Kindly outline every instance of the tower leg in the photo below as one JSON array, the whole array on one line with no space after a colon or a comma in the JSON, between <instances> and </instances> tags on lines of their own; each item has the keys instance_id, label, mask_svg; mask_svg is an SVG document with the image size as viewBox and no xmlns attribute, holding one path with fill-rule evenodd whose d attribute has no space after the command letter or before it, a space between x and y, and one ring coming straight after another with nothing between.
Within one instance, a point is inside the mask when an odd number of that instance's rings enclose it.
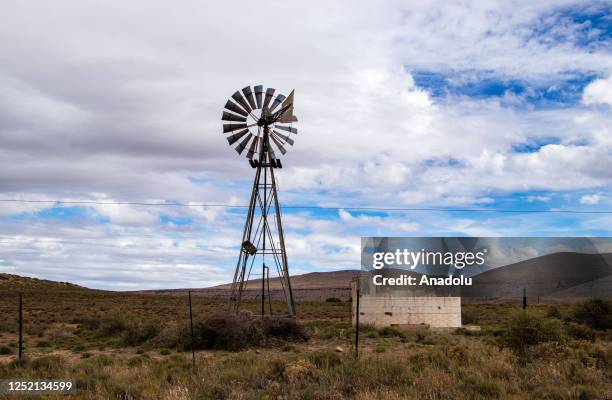
<instances>
[{"instance_id":1,"label":"tower leg","mask_svg":"<svg viewBox=\"0 0 612 400\"><path fill-rule=\"evenodd\" d=\"M249 255L243 247L244 242L250 239L252 230L253 220L255 209L257 203L258 189L261 170L261 166L258 166L255 176L245 224L240 250L239 256L231 288L229 308L230 311L237 312L239 308L244 287L244 282Z\"/></svg>"},{"instance_id":2,"label":"tower leg","mask_svg":"<svg viewBox=\"0 0 612 400\"><path fill-rule=\"evenodd\" d=\"M275 208L277 229L280 243L280 253L282 264L281 266L282 270L282 276L279 278L285 282L284 286L289 315L292 317L296 317L294 302L290 280L284 238L284 233L282 223L279 203L277 193L276 181L274 176L274 172L273 168L270 168L272 187L272 194Z\"/></svg>"}]
</instances>

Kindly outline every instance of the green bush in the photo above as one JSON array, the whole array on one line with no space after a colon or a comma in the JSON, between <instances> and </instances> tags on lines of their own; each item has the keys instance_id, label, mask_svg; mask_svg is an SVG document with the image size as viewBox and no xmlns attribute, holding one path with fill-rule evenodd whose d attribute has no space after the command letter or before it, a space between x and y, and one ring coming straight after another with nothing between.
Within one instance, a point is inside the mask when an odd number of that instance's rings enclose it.
<instances>
[{"instance_id":1,"label":"green bush","mask_svg":"<svg viewBox=\"0 0 612 400\"><path fill-rule=\"evenodd\" d=\"M10 347L6 346L0 346L0 355L8 355L12 354L12 351Z\"/></svg>"},{"instance_id":2,"label":"green bush","mask_svg":"<svg viewBox=\"0 0 612 400\"><path fill-rule=\"evenodd\" d=\"M573 310L572 315L572 319L577 322L585 324L592 328L601 330L612 329L612 301L601 299L591 299L576 305Z\"/></svg>"},{"instance_id":3,"label":"green bush","mask_svg":"<svg viewBox=\"0 0 612 400\"><path fill-rule=\"evenodd\" d=\"M405 334L402 332L392 327L387 326L383 328L378 331L379 336L384 337L396 337L405 338Z\"/></svg>"},{"instance_id":4,"label":"green bush","mask_svg":"<svg viewBox=\"0 0 612 400\"><path fill-rule=\"evenodd\" d=\"M146 342L156 337L160 332L160 325L158 321L145 321L132 314L123 311L119 309L115 309L105 315L100 315L89 318L80 318L80 330L90 331L100 337L120 336L123 344L129 346L137 346Z\"/></svg>"},{"instance_id":5,"label":"green bush","mask_svg":"<svg viewBox=\"0 0 612 400\"><path fill-rule=\"evenodd\" d=\"M349 338L354 336L354 329L350 323L350 322L323 320L318 320L316 321L306 322L306 326L311 336L320 339L343 338ZM364 331L364 325L360 324L360 333Z\"/></svg>"},{"instance_id":6,"label":"green bush","mask_svg":"<svg viewBox=\"0 0 612 400\"><path fill-rule=\"evenodd\" d=\"M128 325L128 316L116 310L117 311L112 312L105 316L100 320L100 324L98 330L103 336L110 336L115 335L121 333L127 329Z\"/></svg>"},{"instance_id":7,"label":"green bush","mask_svg":"<svg viewBox=\"0 0 612 400\"><path fill-rule=\"evenodd\" d=\"M377 329L374 325L370 324L366 324L360 323L359 325L360 333L372 333L378 334L378 330Z\"/></svg>"},{"instance_id":8,"label":"green bush","mask_svg":"<svg viewBox=\"0 0 612 400\"><path fill-rule=\"evenodd\" d=\"M136 322L128 323L125 329L124 335L123 339L125 344L129 346L136 346L141 344L157 336L160 331L159 324L157 321L150 321L146 322Z\"/></svg>"},{"instance_id":9,"label":"green bush","mask_svg":"<svg viewBox=\"0 0 612 400\"><path fill-rule=\"evenodd\" d=\"M557 320L551 320L536 316L526 312L521 312L510 319L505 330L502 333L500 337L500 344L519 353L523 353L530 347L545 342L561 341L563 339L561 322Z\"/></svg>"}]
</instances>

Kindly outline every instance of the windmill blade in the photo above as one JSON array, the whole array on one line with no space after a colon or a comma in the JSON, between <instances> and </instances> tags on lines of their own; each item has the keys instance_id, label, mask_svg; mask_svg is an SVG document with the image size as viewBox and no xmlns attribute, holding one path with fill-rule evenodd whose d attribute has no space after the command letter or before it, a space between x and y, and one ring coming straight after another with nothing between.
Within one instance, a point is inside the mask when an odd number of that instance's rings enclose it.
<instances>
[{"instance_id":1,"label":"windmill blade","mask_svg":"<svg viewBox=\"0 0 612 400\"><path fill-rule=\"evenodd\" d=\"M269 157L269 161L274 160L276 159L275 152L274 154L273 148L268 142L268 146Z\"/></svg>"},{"instance_id":2,"label":"windmill blade","mask_svg":"<svg viewBox=\"0 0 612 400\"><path fill-rule=\"evenodd\" d=\"M285 135L277 131L273 130L273 134L275 135L284 141L284 142L290 144L288 145L292 145L294 144L294 140L292 139L287 135Z\"/></svg>"},{"instance_id":3,"label":"windmill blade","mask_svg":"<svg viewBox=\"0 0 612 400\"><path fill-rule=\"evenodd\" d=\"M237 105L230 100L228 100L225 105L225 108L231 111L246 117L249 114Z\"/></svg>"},{"instance_id":4,"label":"windmill blade","mask_svg":"<svg viewBox=\"0 0 612 400\"><path fill-rule=\"evenodd\" d=\"M273 112L275 108L279 105L284 101L286 97L284 95L280 94L277 95L277 96L270 107L270 112Z\"/></svg>"},{"instance_id":5,"label":"windmill blade","mask_svg":"<svg viewBox=\"0 0 612 400\"><path fill-rule=\"evenodd\" d=\"M278 122L286 123L290 123L293 122L293 112L294 106L293 108L294 100L294 90L291 91L291 92L283 102L281 108L289 107L282 115Z\"/></svg>"},{"instance_id":6,"label":"windmill blade","mask_svg":"<svg viewBox=\"0 0 612 400\"><path fill-rule=\"evenodd\" d=\"M253 92L250 86L248 86L244 88L243 87L242 91L251 108L256 110L256 106L253 95Z\"/></svg>"},{"instance_id":7,"label":"windmill blade","mask_svg":"<svg viewBox=\"0 0 612 400\"><path fill-rule=\"evenodd\" d=\"M252 159L254 155L257 148L257 145L259 141L259 136L256 136L254 140L251 144L248 152L246 157L250 159Z\"/></svg>"},{"instance_id":8,"label":"windmill blade","mask_svg":"<svg viewBox=\"0 0 612 400\"><path fill-rule=\"evenodd\" d=\"M241 138L247 133L250 131L248 129L244 129L244 130L238 132L227 137L227 138L229 145L232 145Z\"/></svg>"},{"instance_id":9,"label":"windmill blade","mask_svg":"<svg viewBox=\"0 0 612 400\"><path fill-rule=\"evenodd\" d=\"M273 88L269 88L266 90L266 94L264 100L263 107L262 107L264 110L267 109L273 96L275 92L275 89Z\"/></svg>"},{"instance_id":10,"label":"windmill blade","mask_svg":"<svg viewBox=\"0 0 612 400\"><path fill-rule=\"evenodd\" d=\"M292 133L297 134L298 132L297 128L290 127L278 125L273 126L278 129L279 129Z\"/></svg>"},{"instance_id":11,"label":"windmill blade","mask_svg":"<svg viewBox=\"0 0 612 400\"><path fill-rule=\"evenodd\" d=\"M222 116L222 120L225 121L244 122L248 121L246 120L248 119L244 116L241 116L224 111Z\"/></svg>"},{"instance_id":12,"label":"windmill blade","mask_svg":"<svg viewBox=\"0 0 612 400\"><path fill-rule=\"evenodd\" d=\"M247 128L247 124L245 123L240 123L238 124L223 124L223 133L226 133L234 131L240 129Z\"/></svg>"},{"instance_id":13,"label":"windmill blade","mask_svg":"<svg viewBox=\"0 0 612 400\"><path fill-rule=\"evenodd\" d=\"M261 109L262 108L262 104L263 86L262 85L258 85L254 87L255 97L256 103L256 107L257 109Z\"/></svg>"},{"instance_id":14,"label":"windmill blade","mask_svg":"<svg viewBox=\"0 0 612 400\"><path fill-rule=\"evenodd\" d=\"M232 96L232 97L236 102L242 106L247 113L251 112L251 109L246 101L242 95L239 91L236 91Z\"/></svg>"},{"instance_id":15,"label":"windmill blade","mask_svg":"<svg viewBox=\"0 0 612 400\"><path fill-rule=\"evenodd\" d=\"M250 132L249 135L244 139L242 141L235 149L238 153L239 154L241 154L244 150L248 144L248 143L253 136L252 132L251 134Z\"/></svg>"},{"instance_id":16,"label":"windmill blade","mask_svg":"<svg viewBox=\"0 0 612 400\"><path fill-rule=\"evenodd\" d=\"M286 154L286 150L282 145L278 139L273 135L270 136L283 155Z\"/></svg>"}]
</instances>

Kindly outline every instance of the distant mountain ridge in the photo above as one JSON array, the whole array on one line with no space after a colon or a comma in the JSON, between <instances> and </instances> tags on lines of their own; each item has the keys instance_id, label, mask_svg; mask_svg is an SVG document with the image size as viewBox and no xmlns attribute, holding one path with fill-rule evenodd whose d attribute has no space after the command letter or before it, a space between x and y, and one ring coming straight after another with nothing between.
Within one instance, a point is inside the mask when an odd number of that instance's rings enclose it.
<instances>
[{"instance_id":1,"label":"distant mountain ridge","mask_svg":"<svg viewBox=\"0 0 612 400\"><path fill-rule=\"evenodd\" d=\"M313 289L336 288L349 288L351 280L359 275L359 270L339 270L341 271L318 272L314 272L298 275L291 276L291 285L293 289ZM247 282L245 289L261 289L261 279L254 279ZM279 278L270 278L270 289L280 289L281 286ZM231 289L231 283L211 287L211 289Z\"/></svg>"},{"instance_id":2,"label":"distant mountain ridge","mask_svg":"<svg viewBox=\"0 0 612 400\"><path fill-rule=\"evenodd\" d=\"M291 284L294 298L300 300L324 300L330 297L335 297L346 300L350 297L350 282L355 278L359 276L360 270L339 270L341 271L315 272L291 276ZM172 295L186 292L187 290L191 290L193 294L207 297L224 298L228 298L231 290L231 283L211 287L192 289L164 289L145 291L141 291L143 292ZM255 279L247 281L242 297L247 299L258 298L261 293L261 279ZM270 278L270 290L271 294L274 299L282 299L284 296L279 277Z\"/></svg>"},{"instance_id":3,"label":"distant mountain ridge","mask_svg":"<svg viewBox=\"0 0 612 400\"><path fill-rule=\"evenodd\" d=\"M462 296L469 297L504 298L511 298L522 297L525 288L528 296L562 297L569 296L573 297L612 296L612 253L590 254L571 252L558 252L507 265L486 271L473 277L473 286L462 288Z\"/></svg>"},{"instance_id":4,"label":"distant mountain ridge","mask_svg":"<svg viewBox=\"0 0 612 400\"><path fill-rule=\"evenodd\" d=\"M64 290L69 289L92 290L72 283L48 280L31 277L27 277L13 274L0 273L0 289L5 290L17 290L40 289L62 289Z\"/></svg>"},{"instance_id":5,"label":"distant mountain ridge","mask_svg":"<svg viewBox=\"0 0 612 400\"><path fill-rule=\"evenodd\" d=\"M552 298L587 297L612 297L612 253L592 254L561 252L546 255L489 270L473 277L473 287L461 287L461 296L466 298L497 299L513 299L522 297L523 289L527 289L528 297L540 296ZM351 281L359 276L361 270L340 270L325 272L314 272L291 276L291 283L295 299L300 300L324 300L330 297L335 297L345 300L351 297L350 288ZM0 273L0 290L18 291L32 289L65 290L94 290L66 282L58 282L9 274ZM208 297L227 298L231 287L230 283L206 288L142 290L135 292L174 295L183 294L190 290L193 294ZM254 279L246 282L244 298L257 298L261 292L261 279ZM273 298L283 298L283 292L278 278L270 278L270 290ZM392 275L411 271L389 270L384 273ZM439 295L444 295L441 290Z\"/></svg>"}]
</instances>

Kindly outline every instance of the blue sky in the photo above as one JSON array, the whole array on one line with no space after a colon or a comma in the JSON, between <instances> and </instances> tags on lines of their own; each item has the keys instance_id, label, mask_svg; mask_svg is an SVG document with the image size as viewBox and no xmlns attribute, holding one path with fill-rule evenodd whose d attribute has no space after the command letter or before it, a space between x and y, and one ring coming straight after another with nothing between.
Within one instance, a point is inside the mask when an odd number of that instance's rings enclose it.
<instances>
[{"instance_id":1,"label":"blue sky","mask_svg":"<svg viewBox=\"0 0 612 400\"><path fill-rule=\"evenodd\" d=\"M245 215L244 208L201 207L197 204L247 204L253 171L228 145L221 132L220 115L225 101L236 89L261 83L287 93L295 87L300 130L277 175L284 206L319 206L333 209L284 209L289 261L293 273L358 268L360 236L611 236L612 214L594 212L612 210L612 21L609 2L442 2L431 5L398 1L385 2L385 7L347 2L300 5L282 4L268 9L246 2L216 5L108 2L94 10L72 1L34 5L13 1L0 18L0 39L8 61L0 67L0 198L73 201L183 203L194 207L0 202L0 271L120 290L213 285L231 280ZM517 210L525 212L358 211L350 207ZM278 34L251 30L251 22L258 17L278 20ZM535 210L575 210L589 213L529 213ZM265 43L266 56L252 43ZM288 21L286 15L300 15L299 20Z\"/></svg>"}]
</instances>

